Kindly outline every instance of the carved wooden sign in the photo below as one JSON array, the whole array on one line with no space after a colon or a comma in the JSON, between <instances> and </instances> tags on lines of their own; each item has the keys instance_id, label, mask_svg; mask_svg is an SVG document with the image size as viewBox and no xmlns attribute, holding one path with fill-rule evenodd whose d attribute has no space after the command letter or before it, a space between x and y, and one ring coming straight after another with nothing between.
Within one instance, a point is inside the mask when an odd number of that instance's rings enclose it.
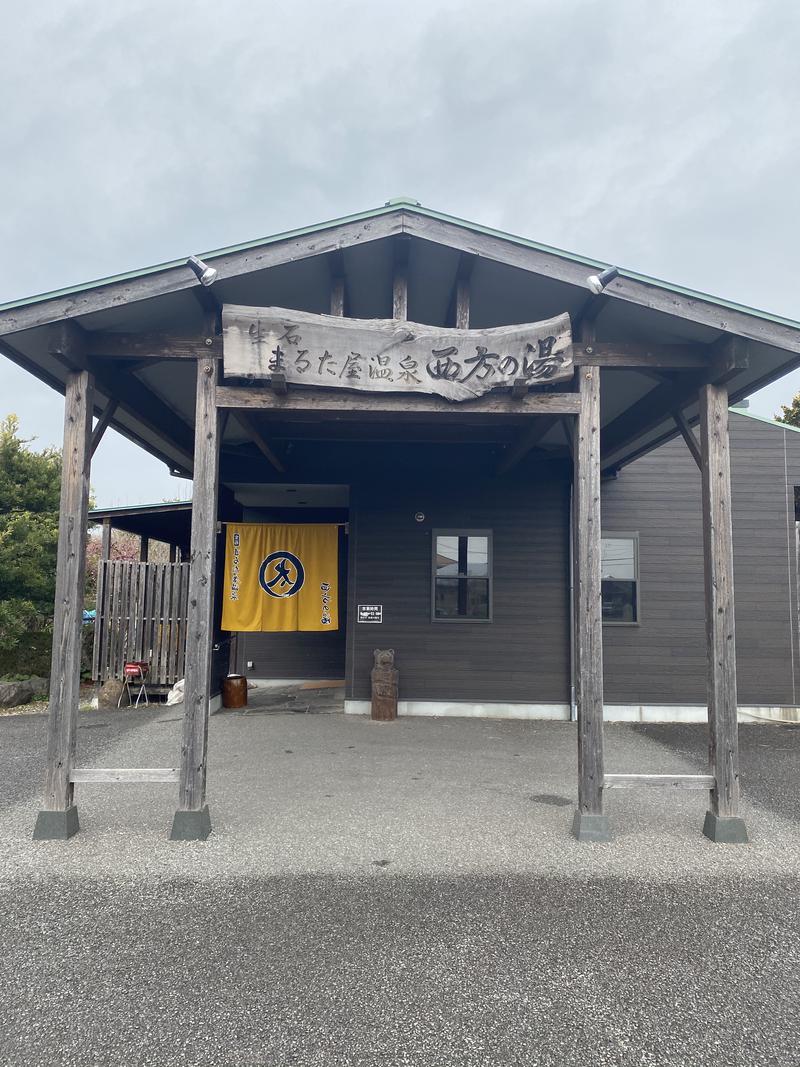
<instances>
[{"instance_id":1,"label":"carved wooden sign","mask_svg":"<svg viewBox=\"0 0 800 1067\"><path fill-rule=\"evenodd\" d=\"M454 401L474 399L498 387L509 387L520 378L534 386L572 376L570 317L566 313L542 322L478 330L440 328L399 320L365 320L295 311L276 307L257 308L226 304L222 313L224 376L266 379L282 373L288 383L377 392L409 392L435 394Z\"/></svg>"}]
</instances>

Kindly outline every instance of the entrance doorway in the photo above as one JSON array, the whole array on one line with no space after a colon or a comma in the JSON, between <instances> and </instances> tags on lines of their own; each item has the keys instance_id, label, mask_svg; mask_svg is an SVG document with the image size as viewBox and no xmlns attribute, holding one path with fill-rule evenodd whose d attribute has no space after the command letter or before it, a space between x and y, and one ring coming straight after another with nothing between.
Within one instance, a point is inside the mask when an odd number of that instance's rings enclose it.
<instances>
[{"instance_id":1,"label":"entrance doorway","mask_svg":"<svg viewBox=\"0 0 800 1067\"><path fill-rule=\"evenodd\" d=\"M321 632L244 632L232 635L231 670L255 682L341 680L344 685L347 620L349 486L339 485L284 484L280 485L241 484L231 486L237 502L242 506L242 522L268 524L336 524L338 528L339 625L337 630Z\"/></svg>"}]
</instances>

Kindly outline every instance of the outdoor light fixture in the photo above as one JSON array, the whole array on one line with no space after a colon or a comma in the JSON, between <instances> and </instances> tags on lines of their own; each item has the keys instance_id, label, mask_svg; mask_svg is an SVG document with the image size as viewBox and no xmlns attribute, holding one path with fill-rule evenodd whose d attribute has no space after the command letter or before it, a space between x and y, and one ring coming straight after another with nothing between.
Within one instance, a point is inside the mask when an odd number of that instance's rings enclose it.
<instances>
[{"instance_id":1,"label":"outdoor light fixture","mask_svg":"<svg viewBox=\"0 0 800 1067\"><path fill-rule=\"evenodd\" d=\"M218 273L216 269L208 265L196 256L192 255L186 261L189 266L203 286L210 286L215 280Z\"/></svg>"},{"instance_id":2,"label":"outdoor light fixture","mask_svg":"<svg viewBox=\"0 0 800 1067\"><path fill-rule=\"evenodd\" d=\"M604 270L599 274L595 275L590 275L587 279L587 284L591 291L596 294L601 294L608 284L620 275L617 267L611 267Z\"/></svg>"}]
</instances>

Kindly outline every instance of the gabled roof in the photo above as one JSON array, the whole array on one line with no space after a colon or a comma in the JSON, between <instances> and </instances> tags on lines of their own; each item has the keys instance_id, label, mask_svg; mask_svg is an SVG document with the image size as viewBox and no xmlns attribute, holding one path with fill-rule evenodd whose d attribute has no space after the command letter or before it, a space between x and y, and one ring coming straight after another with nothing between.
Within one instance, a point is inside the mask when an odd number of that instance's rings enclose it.
<instances>
[{"instance_id":1,"label":"gabled roof","mask_svg":"<svg viewBox=\"0 0 800 1067\"><path fill-rule=\"evenodd\" d=\"M609 265L425 208L412 199L398 198L371 210L201 254L218 271L209 299L215 304L276 305L315 312L329 310L332 277L346 276L349 316L369 318L390 317L393 270L399 245L407 246L409 318L440 326L452 315L453 296L463 268L471 273L471 323L474 328L542 320L567 311L575 319L594 318L597 343L698 346L708 354L716 341L736 336L748 340L749 368L740 364L729 385L732 403L800 365L800 323L622 269L597 299L588 290L587 277ZM190 470L194 419L194 360L106 363L100 343L118 334L156 339L166 333L184 340L188 349L205 342L203 309L209 297L183 259L0 305L0 351L53 387L61 390L69 369L60 354L51 350L49 325L75 322L101 360L96 372L96 411L99 416L112 398L118 404L110 424L176 469ZM619 467L675 435L674 407L679 406L690 423L697 420L695 371L662 376L643 366L608 370L603 396L604 468ZM540 442L543 448L567 449L562 425L549 429ZM235 419L227 425L225 444L240 445Z\"/></svg>"},{"instance_id":2,"label":"gabled roof","mask_svg":"<svg viewBox=\"0 0 800 1067\"><path fill-rule=\"evenodd\" d=\"M205 260L214 264L215 260L265 248L269 245L318 234L338 227L406 213L456 226L475 234L504 241L563 260L569 264L586 268L592 273L613 266L605 261L584 256L486 226L422 206L418 201L400 196L388 201L384 205L315 224L294 229L199 254ZM154 274L186 269L186 256L135 270L71 286L0 304L0 319L3 312L81 293L116 284L135 282ZM697 300L800 331L800 321L771 313L668 282L618 266L621 279L646 285L692 300Z\"/></svg>"}]
</instances>

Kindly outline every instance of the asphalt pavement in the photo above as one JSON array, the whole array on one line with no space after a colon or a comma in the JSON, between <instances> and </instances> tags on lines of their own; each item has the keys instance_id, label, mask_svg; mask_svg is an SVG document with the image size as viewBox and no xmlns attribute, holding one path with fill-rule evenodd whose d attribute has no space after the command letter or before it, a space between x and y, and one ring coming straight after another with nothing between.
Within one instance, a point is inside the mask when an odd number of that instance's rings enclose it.
<instances>
[{"instance_id":1,"label":"asphalt pavement","mask_svg":"<svg viewBox=\"0 0 800 1067\"><path fill-rule=\"evenodd\" d=\"M569 724L435 720L374 724L360 718L281 711L214 716L210 730L209 798L215 832L204 845L168 842L174 786L87 786L77 794L82 831L69 843L35 843L29 838L39 801L45 722L41 716L0 718L0 1018L0 1064L341 1065L747 1065L800 1063L800 915L800 792L796 776L800 730L771 726L742 727L743 808L752 840L747 846L714 846L700 835L706 795L648 790L608 794L616 841L609 845L580 845L568 836L575 788L575 734ZM179 708L81 714L79 763L110 766L169 766L179 749ZM608 770L692 771L703 768L706 735L700 726L612 726L606 730Z\"/></svg>"}]
</instances>

